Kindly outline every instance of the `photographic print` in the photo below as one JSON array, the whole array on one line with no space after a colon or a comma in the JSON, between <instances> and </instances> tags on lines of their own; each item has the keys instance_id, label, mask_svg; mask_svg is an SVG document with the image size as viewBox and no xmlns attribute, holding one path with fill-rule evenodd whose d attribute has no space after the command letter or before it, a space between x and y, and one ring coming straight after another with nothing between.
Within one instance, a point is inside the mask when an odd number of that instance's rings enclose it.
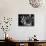
<instances>
[{"instance_id":1,"label":"photographic print","mask_svg":"<svg viewBox=\"0 0 46 46\"><path fill-rule=\"evenodd\" d=\"M34 14L18 14L18 26L34 26Z\"/></svg>"}]
</instances>

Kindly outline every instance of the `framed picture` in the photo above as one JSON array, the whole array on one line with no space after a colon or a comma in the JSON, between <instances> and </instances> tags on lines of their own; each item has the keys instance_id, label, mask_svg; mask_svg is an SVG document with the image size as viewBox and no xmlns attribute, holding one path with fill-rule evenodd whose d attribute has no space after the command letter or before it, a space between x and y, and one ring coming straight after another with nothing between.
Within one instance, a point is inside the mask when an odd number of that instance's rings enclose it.
<instances>
[{"instance_id":1,"label":"framed picture","mask_svg":"<svg viewBox=\"0 0 46 46\"><path fill-rule=\"evenodd\" d=\"M34 26L34 14L18 14L18 26Z\"/></svg>"}]
</instances>

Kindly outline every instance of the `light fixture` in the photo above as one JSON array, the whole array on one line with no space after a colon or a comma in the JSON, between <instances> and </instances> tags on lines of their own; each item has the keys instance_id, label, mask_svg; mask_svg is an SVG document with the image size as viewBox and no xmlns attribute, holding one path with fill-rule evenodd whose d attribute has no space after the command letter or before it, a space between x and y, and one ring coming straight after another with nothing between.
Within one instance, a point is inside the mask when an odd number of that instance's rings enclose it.
<instances>
[{"instance_id":1,"label":"light fixture","mask_svg":"<svg viewBox=\"0 0 46 46\"><path fill-rule=\"evenodd\" d=\"M43 2L43 0L29 0L30 5L32 5L32 7L37 8L41 6Z\"/></svg>"}]
</instances>

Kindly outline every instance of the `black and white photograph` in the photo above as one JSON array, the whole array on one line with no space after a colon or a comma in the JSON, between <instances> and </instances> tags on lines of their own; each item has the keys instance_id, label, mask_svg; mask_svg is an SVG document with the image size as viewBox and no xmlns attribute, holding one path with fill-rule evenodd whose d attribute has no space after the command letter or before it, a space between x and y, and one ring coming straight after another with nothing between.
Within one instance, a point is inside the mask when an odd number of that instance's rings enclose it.
<instances>
[{"instance_id":1,"label":"black and white photograph","mask_svg":"<svg viewBox=\"0 0 46 46\"><path fill-rule=\"evenodd\" d=\"M18 14L18 26L34 26L34 14Z\"/></svg>"}]
</instances>

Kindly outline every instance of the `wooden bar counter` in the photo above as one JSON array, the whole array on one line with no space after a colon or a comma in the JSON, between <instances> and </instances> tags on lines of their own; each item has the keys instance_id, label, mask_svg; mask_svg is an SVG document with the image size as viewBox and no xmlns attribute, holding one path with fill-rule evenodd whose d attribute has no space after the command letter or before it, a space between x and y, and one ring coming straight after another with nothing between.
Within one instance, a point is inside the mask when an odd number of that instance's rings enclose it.
<instances>
[{"instance_id":1,"label":"wooden bar counter","mask_svg":"<svg viewBox=\"0 0 46 46\"><path fill-rule=\"evenodd\" d=\"M16 46L46 46L46 40L43 40L35 41L23 40L6 40L6 42L10 44L14 44Z\"/></svg>"}]
</instances>

